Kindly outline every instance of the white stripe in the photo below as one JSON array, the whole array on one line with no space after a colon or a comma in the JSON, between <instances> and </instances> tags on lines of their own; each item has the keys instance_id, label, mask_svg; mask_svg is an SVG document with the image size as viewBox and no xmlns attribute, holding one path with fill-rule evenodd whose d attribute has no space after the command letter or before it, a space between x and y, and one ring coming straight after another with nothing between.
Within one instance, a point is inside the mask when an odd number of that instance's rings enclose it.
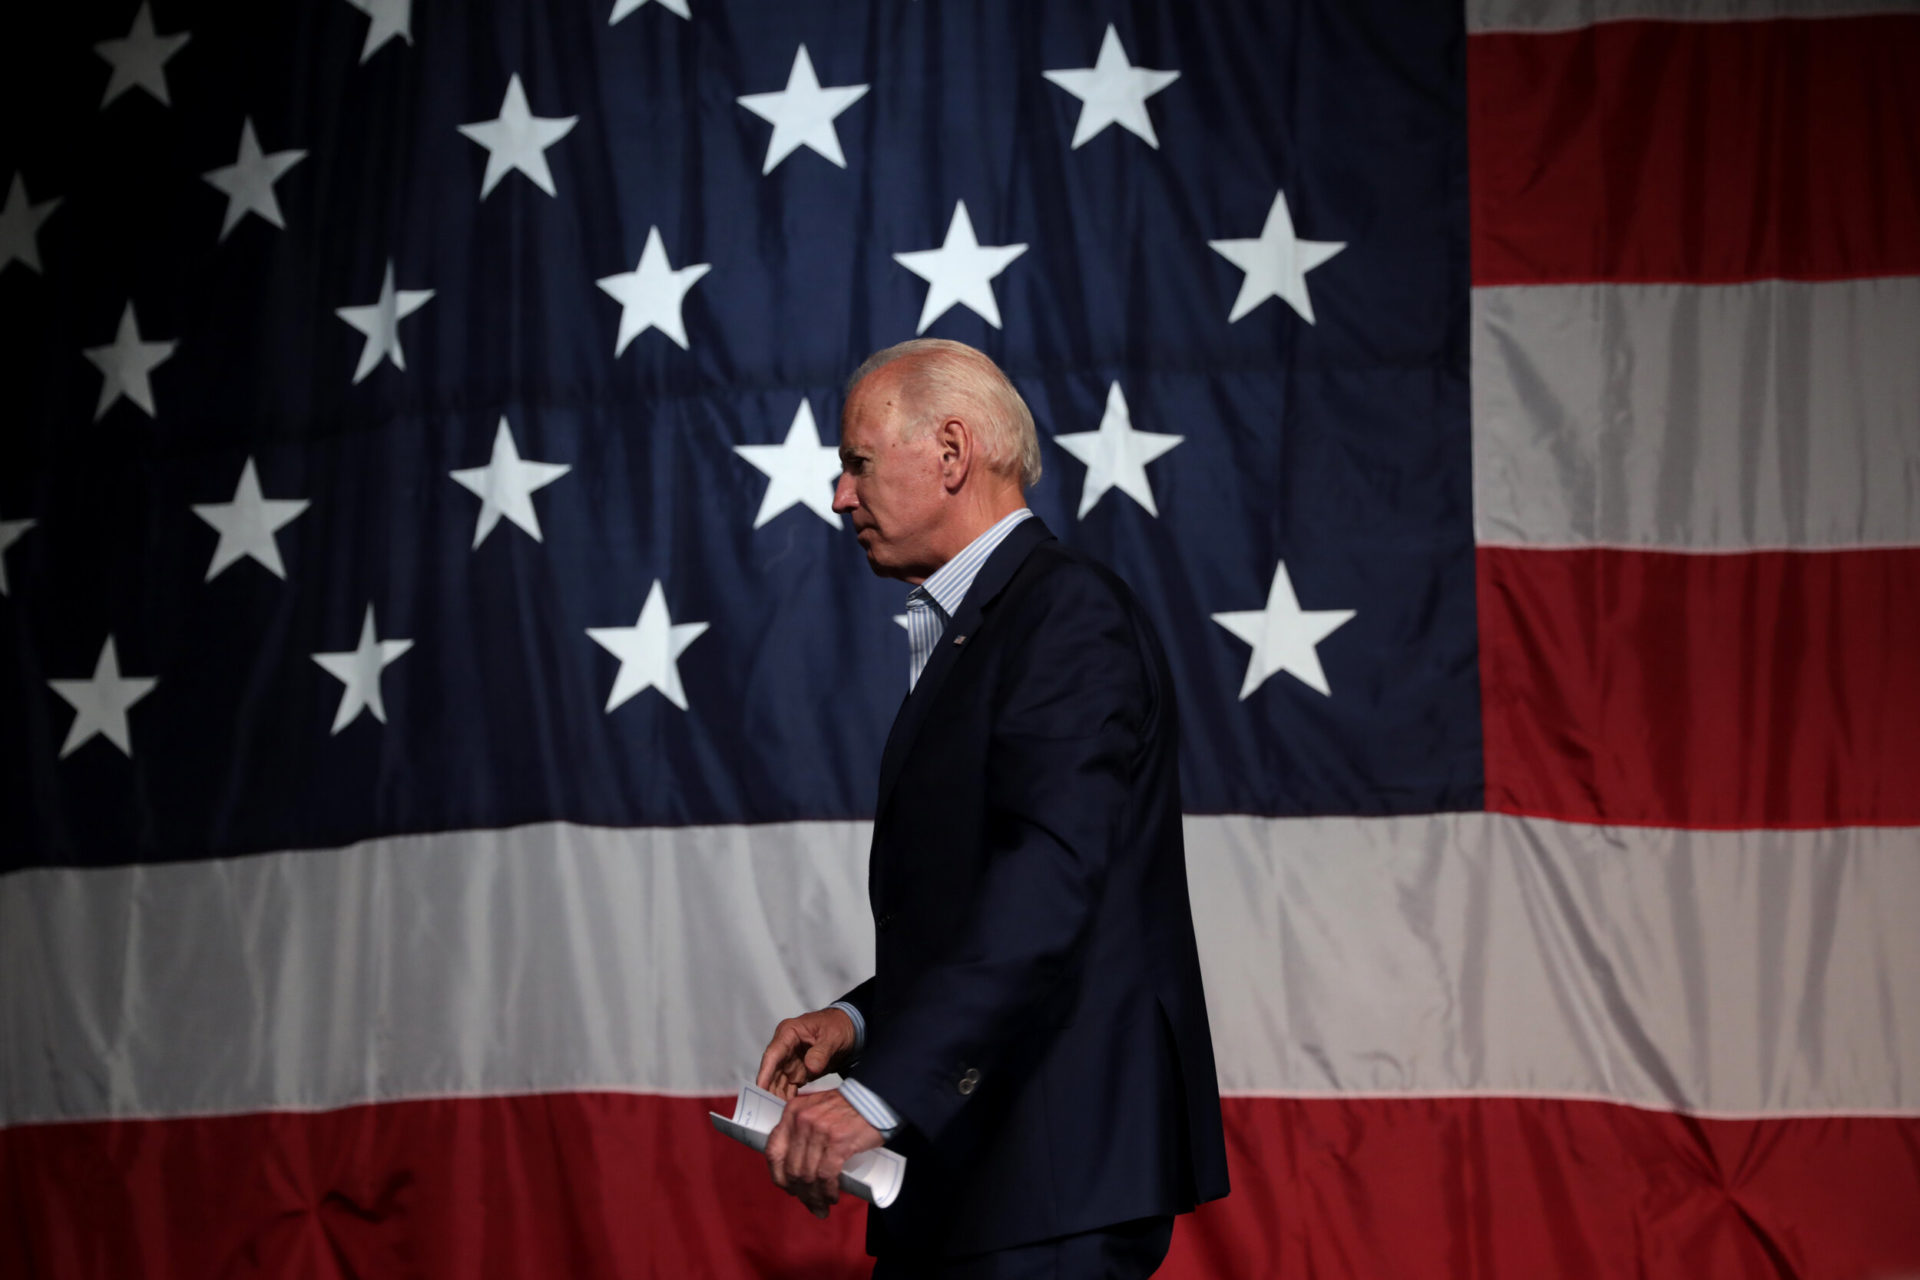
<instances>
[{"instance_id":1,"label":"white stripe","mask_svg":"<svg viewBox=\"0 0 1920 1280\"><path fill-rule=\"evenodd\" d=\"M1548 547L1607 546L1698 552L1920 545L1920 357L1920 276L1813 283L1766 281L1736 285L1582 285L1480 288L1473 290L1472 383L1476 539L1483 545Z\"/></svg>"},{"instance_id":2,"label":"white stripe","mask_svg":"<svg viewBox=\"0 0 1920 1280\"><path fill-rule=\"evenodd\" d=\"M1911 829L1713 832L1600 827L1480 814L1391 820L1189 819L1190 869L1223 1088L1234 1093L1291 1095L1488 1095L1606 1099L1642 1107L1720 1115L1920 1112L1912 1083L1920 1058L1920 1010L1907 995L1920 968L1920 932L1906 923L1920 907L1920 837Z\"/></svg>"},{"instance_id":3,"label":"white stripe","mask_svg":"<svg viewBox=\"0 0 1920 1280\"><path fill-rule=\"evenodd\" d=\"M238 860L93 871L26 871L0 881L0 1121L332 1108L362 1101L599 1089L732 1094L750 1074L772 1026L769 1017L823 1004L853 985L871 949L861 825L828 824L624 830L557 825L376 840L343 850L282 853Z\"/></svg>"},{"instance_id":4,"label":"white stripe","mask_svg":"<svg viewBox=\"0 0 1920 1280\"><path fill-rule=\"evenodd\" d=\"M872 947L864 896L866 823L808 823L750 827L620 830L559 825L382 840L340 850L103 871L36 870L0 878L0 1119L10 1122L320 1109L368 1101L586 1090L726 1095L743 1082L778 1017L827 1003L864 975ZM1189 818L1189 863L1222 1085L1229 1093L1302 1097L1511 1096L1592 1099L1711 1115L1919 1114L1920 837L1911 829L1715 833L1606 828L1479 814L1391 819Z\"/></svg>"},{"instance_id":5,"label":"white stripe","mask_svg":"<svg viewBox=\"0 0 1920 1280\"><path fill-rule=\"evenodd\" d=\"M1628 20L1691 22L1758 21L1788 18L1834 18L1920 12L1920 0L1470 0L1466 7L1467 30L1474 34L1503 31L1538 32L1569 30L1601 23Z\"/></svg>"}]
</instances>

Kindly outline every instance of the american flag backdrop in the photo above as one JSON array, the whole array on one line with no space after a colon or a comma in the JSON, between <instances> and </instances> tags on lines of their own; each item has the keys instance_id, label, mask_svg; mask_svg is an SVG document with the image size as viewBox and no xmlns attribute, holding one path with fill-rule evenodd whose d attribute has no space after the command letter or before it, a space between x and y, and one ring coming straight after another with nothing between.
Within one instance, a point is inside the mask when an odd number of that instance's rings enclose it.
<instances>
[{"instance_id":1,"label":"american flag backdrop","mask_svg":"<svg viewBox=\"0 0 1920 1280\"><path fill-rule=\"evenodd\" d=\"M14 7L0 29L0 1275L26 1277L863 1275L858 1206L816 1224L703 1117L743 1081L777 1018L834 999L869 970L865 851L881 742L907 684L902 585L873 579L830 503L842 378L870 350L922 332L978 344L1002 363L1036 411L1046 467L1034 510L1131 582L1166 641L1181 697L1188 859L1229 1132L1233 1195L1180 1222L1169 1276L1868 1277L1920 1271L1920 101L1920 11L1870 0L1318 0L840 0L108 0Z\"/></svg>"}]
</instances>

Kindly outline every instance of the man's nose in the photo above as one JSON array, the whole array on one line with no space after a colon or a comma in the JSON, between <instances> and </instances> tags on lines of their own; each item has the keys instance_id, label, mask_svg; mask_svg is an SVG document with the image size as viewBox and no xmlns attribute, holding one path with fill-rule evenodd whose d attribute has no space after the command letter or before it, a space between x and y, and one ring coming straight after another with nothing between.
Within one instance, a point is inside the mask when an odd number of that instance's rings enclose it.
<instances>
[{"instance_id":1,"label":"man's nose","mask_svg":"<svg viewBox=\"0 0 1920 1280\"><path fill-rule=\"evenodd\" d=\"M851 476L843 472L836 483L832 508L835 512L843 514L852 510L858 505Z\"/></svg>"}]
</instances>

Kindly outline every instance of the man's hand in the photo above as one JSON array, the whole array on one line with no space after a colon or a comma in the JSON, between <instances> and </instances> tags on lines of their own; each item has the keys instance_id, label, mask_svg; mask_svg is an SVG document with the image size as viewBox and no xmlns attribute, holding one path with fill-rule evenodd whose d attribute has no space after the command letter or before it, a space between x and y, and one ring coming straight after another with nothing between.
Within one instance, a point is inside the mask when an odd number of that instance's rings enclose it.
<instances>
[{"instance_id":1,"label":"man's hand","mask_svg":"<svg viewBox=\"0 0 1920 1280\"><path fill-rule=\"evenodd\" d=\"M793 1097L768 1140L765 1152L773 1183L800 1199L815 1217L824 1219L839 1198L838 1177L846 1161L857 1153L884 1145L884 1136L861 1116L836 1089Z\"/></svg>"},{"instance_id":2,"label":"man's hand","mask_svg":"<svg viewBox=\"0 0 1920 1280\"><path fill-rule=\"evenodd\" d=\"M763 1055L756 1081L757 1086L790 1101L799 1088L821 1076L854 1047L855 1033L853 1021L842 1009L827 1008L802 1014L779 1023Z\"/></svg>"}]
</instances>

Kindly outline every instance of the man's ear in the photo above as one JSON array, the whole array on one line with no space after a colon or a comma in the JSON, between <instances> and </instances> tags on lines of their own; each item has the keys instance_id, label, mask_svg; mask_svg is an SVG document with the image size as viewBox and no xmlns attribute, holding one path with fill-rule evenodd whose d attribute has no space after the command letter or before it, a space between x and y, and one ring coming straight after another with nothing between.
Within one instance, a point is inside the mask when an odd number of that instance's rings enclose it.
<instances>
[{"instance_id":1,"label":"man's ear","mask_svg":"<svg viewBox=\"0 0 1920 1280\"><path fill-rule=\"evenodd\" d=\"M941 422L934 430L939 449L943 483L949 493L957 492L965 482L973 462L974 444L971 430L961 418L949 417Z\"/></svg>"}]
</instances>

